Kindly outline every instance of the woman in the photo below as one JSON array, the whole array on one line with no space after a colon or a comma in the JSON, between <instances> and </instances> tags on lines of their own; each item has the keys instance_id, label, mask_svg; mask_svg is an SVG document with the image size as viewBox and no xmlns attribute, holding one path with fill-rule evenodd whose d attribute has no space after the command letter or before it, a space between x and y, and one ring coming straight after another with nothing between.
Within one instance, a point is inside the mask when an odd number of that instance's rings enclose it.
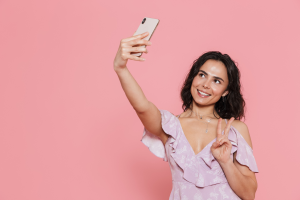
<instances>
[{"instance_id":1,"label":"woman","mask_svg":"<svg viewBox=\"0 0 300 200\"><path fill-rule=\"evenodd\" d=\"M234 62L228 55L213 51L205 53L196 60L187 76L181 91L184 112L177 116L166 110L160 110L151 102L147 100L141 89L126 67L128 59L140 61L144 59L130 54L138 52L147 52L146 46L152 43L142 39L148 35L148 32L121 40L119 48L114 61L114 69L118 76L125 94L145 127L142 142L149 147L150 151L165 161L169 162L172 174L172 181L173 187L169 199L175 200L179 199L188 200L246 199L247 200L254 199L257 188L257 183L255 175L258 171L255 159L253 155L252 145L247 126L239 120L244 117L244 111L245 103L240 91L240 73Z\"/></svg>"}]
</instances>

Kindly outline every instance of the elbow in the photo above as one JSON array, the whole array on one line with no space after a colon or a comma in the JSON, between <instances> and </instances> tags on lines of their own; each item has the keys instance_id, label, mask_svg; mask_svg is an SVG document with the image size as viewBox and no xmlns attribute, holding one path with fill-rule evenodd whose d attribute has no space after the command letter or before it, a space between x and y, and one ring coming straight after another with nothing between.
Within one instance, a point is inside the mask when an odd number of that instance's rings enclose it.
<instances>
[{"instance_id":1,"label":"elbow","mask_svg":"<svg viewBox=\"0 0 300 200\"><path fill-rule=\"evenodd\" d=\"M145 102L137 106L133 106L133 107L136 112L136 113L141 114L142 114L148 111L150 106L150 102L148 101Z\"/></svg>"},{"instance_id":2,"label":"elbow","mask_svg":"<svg viewBox=\"0 0 300 200\"><path fill-rule=\"evenodd\" d=\"M253 195L253 196L245 198L241 198L244 200L254 200L255 199L255 195Z\"/></svg>"},{"instance_id":3,"label":"elbow","mask_svg":"<svg viewBox=\"0 0 300 200\"><path fill-rule=\"evenodd\" d=\"M255 199L255 195L257 190L258 184L257 186L257 182L251 179L253 183L250 187L248 185L247 189L248 187L247 191L245 191L243 196L242 199L245 200L253 200Z\"/></svg>"},{"instance_id":4,"label":"elbow","mask_svg":"<svg viewBox=\"0 0 300 200\"><path fill-rule=\"evenodd\" d=\"M244 200L254 200L255 198L255 191L253 192L245 193L243 197L241 198Z\"/></svg>"}]
</instances>

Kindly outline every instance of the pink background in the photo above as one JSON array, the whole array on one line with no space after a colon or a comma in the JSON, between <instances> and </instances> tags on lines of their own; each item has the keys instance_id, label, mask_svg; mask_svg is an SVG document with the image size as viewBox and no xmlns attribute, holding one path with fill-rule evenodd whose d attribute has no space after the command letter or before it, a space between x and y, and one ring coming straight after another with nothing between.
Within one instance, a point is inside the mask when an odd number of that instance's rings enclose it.
<instances>
[{"instance_id":1,"label":"pink background","mask_svg":"<svg viewBox=\"0 0 300 200\"><path fill-rule=\"evenodd\" d=\"M59 0L49 1L27 0L1 0L0 5L0 186L0 200L77 200L124 199L163 200L168 199L171 189L171 175L168 163L154 156L140 141L143 131L143 126L128 101L113 69L113 60L121 39L132 36L144 16L160 19L160 23L151 40L154 44L148 48L149 54L144 55L146 62L129 61L128 67L149 100L156 104L158 108L168 110L176 115L181 113L180 87L194 59L209 50L218 50L229 55L239 64L244 96L247 104L246 123L249 129L253 144L254 152L260 173L256 174L258 182L257 200L280 200L284 199L295 200L300 199L299 188L300 169L299 154L299 127L300 97L299 93L300 13L300 2L295 0L283 1L235 1L231 0L143 1L130 0L124 1L98 1L94 0L82 1Z\"/></svg>"}]
</instances>

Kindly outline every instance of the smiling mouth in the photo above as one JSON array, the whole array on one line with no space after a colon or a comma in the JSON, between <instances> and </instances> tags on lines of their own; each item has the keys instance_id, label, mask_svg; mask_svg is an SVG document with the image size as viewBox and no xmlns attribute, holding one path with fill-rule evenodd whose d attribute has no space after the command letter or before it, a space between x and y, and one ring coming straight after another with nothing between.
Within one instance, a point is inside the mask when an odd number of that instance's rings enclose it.
<instances>
[{"instance_id":1,"label":"smiling mouth","mask_svg":"<svg viewBox=\"0 0 300 200\"><path fill-rule=\"evenodd\" d=\"M198 93L205 96L210 96L212 95L199 91L197 88Z\"/></svg>"}]
</instances>

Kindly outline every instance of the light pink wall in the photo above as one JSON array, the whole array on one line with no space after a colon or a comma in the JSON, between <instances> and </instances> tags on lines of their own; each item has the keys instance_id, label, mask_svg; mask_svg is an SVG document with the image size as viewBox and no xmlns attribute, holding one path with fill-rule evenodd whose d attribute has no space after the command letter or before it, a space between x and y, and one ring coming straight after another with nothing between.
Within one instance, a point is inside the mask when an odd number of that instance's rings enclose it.
<instances>
[{"instance_id":1,"label":"light pink wall","mask_svg":"<svg viewBox=\"0 0 300 200\"><path fill-rule=\"evenodd\" d=\"M260 171L257 175L258 185L257 200L295 200L300 199L298 181L300 177L299 146L300 135L299 128L300 97L299 92L300 54L300 2L295 0L283 1L235 1L229 0L195 1L191 0L183 1L139 1L135 0L119 1L72 1L64 0L42 1L34 0L20 1L1 0L0 5L0 184L0 200L75 200L124 199L163 200L168 199L171 189L171 174L168 164L155 156L140 142L143 127L122 91L119 81L113 70L113 60L121 39L132 36L144 16L162 20L151 40L153 45L148 48L149 52L144 63L129 60L128 67L148 98L161 109L166 109L176 114L181 113L180 88L185 76L194 60L203 53L210 50L218 50L231 56L240 66L244 96L247 104L246 123L249 127L256 159Z\"/></svg>"}]
</instances>

